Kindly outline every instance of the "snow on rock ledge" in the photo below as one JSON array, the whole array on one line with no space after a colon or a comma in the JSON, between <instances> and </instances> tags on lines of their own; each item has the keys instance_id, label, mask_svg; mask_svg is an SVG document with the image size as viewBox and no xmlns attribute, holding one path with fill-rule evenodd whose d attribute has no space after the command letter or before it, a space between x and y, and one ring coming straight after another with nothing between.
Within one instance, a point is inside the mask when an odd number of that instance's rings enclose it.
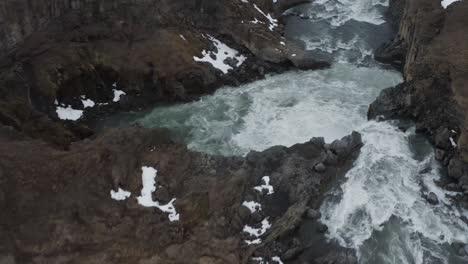
<instances>
[{"instance_id":1,"label":"snow on rock ledge","mask_svg":"<svg viewBox=\"0 0 468 264\"><path fill-rule=\"evenodd\" d=\"M254 212L262 210L262 205L254 201L244 201L242 204L242 206L247 207L251 213L256 213Z\"/></svg>"},{"instance_id":2,"label":"snow on rock ledge","mask_svg":"<svg viewBox=\"0 0 468 264\"><path fill-rule=\"evenodd\" d=\"M209 35L208 34L208 39L212 41L218 51L210 51L202 50L202 57L198 57L194 56L193 59L198 62L206 62L211 64L215 68L221 71L225 74L229 72L228 71L233 69L233 67L226 63L226 59L233 59L237 60L237 64L234 66L238 67L243 64L246 59L246 57L242 55L236 50L231 48L217 39Z\"/></svg>"},{"instance_id":3,"label":"snow on rock ledge","mask_svg":"<svg viewBox=\"0 0 468 264\"><path fill-rule=\"evenodd\" d=\"M57 114L59 119L64 120L70 120L75 121L81 118L83 114L83 110L81 110L73 109L70 105L65 107L57 105L56 108L56 112Z\"/></svg>"},{"instance_id":4,"label":"snow on rock ledge","mask_svg":"<svg viewBox=\"0 0 468 264\"><path fill-rule=\"evenodd\" d=\"M122 201L125 200L131 196L131 193L120 188L119 188L117 192L113 190L110 191L111 197L113 199L118 201Z\"/></svg>"},{"instance_id":5,"label":"snow on rock ledge","mask_svg":"<svg viewBox=\"0 0 468 264\"><path fill-rule=\"evenodd\" d=\"M442 0L441 3L441 4L443 7L445 9L453 3L459 1L463 1L461 0Z\"/></svg>"},{"instance_id":6,"label":"snow on rock ledge","mask_svg":"<svg viewBox=\"0 0 468 264\"><path fill-rule=\"evenodd\" d=\"M269 223L268 218L265 218L261 223L261 227L259 228L254 228L250 226L246 225L245 226L244 225L243 232L247 233L251 236L257 237L257 238L261 236L266 233L267 230L273 226Z\"/></svg>"},{"instance_id":7,"label":"snow on rock ledge","mask_svg":"<svg viewBox=\"0 0 468 264\"><path fill-rule=\"evenodd\" d=\"M267 194L272 194L274 193L274 189L273 186L269 184L270 182L270 178L269 176L266 176L262 177L262 181L263 180L265 184L258 186L254 187L255 190L259 192L263 192L263 190L266 190L267 192Z\"/></svg>"},{"instance_id":8,"label":"snow on rock ledge","mask_svg":"<svg viewBox=\"0 0 468 264\"><path fill-rule=\"evenodd\" d=\"M157 170L152 167L142 166L142 181L143 187L141 191L141 195L137 199L139 204L145 207L155 207L165 213L169 213L168 217L170 221L178 221L180 216L177 212L173 204L176 199L172 199L169 203L165 205L161 205L158 201L153 201L152 193L156 191L156 185L155 187L156 182Z\"/></svg>"}]
</instances>

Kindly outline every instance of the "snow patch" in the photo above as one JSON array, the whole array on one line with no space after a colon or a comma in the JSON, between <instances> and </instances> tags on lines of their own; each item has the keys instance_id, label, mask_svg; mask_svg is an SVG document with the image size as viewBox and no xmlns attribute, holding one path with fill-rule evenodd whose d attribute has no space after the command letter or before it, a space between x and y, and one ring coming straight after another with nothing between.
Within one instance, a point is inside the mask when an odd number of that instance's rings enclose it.
<instances>
[{"instance_id":1,"label":"snow patch","mask_svg":"<svg viewBox=\"0 0 468 264\"><path fill-rule=\"evenodd\" d=\"M279 264L284 264L280 258L281 257L275 256L273 258L272 256L272 261L275 262L277 262Z\"/></svg>"},{"instance_id":2,"label":"snow patch","mask_svg":"<svg viewBox=\"0 0 468 264\"><path fill-rule=\"evenodd\" d=\"M269 176L266 176L262 177L262 181L263 180L265 184L258 186L254 187L255 190L261 192L263 192L263 190L267 190L267 194L273 194L274 192L273 186L269 184L270 180L270 178Z\"/></svg>"},{"instance_id":3,"label":"snow patch","mask_svg":"<svg viewBox=\"0 0 468 264\"><path fill-rule=\"evenodd\" d=\"M117 192L116 192L113 190L110 191L111 197L113 199L119 201L125 200L131 196L131 193L120 188L119 188Z\"/></svg>"},{"instance_id":4,"label":"snow patch","mask_svg":"<svg viewBox=\"0 0 468 264\"><path fill-rule=\"evenodd\" d=\"M247 225L244 226L243 231L243 232L247 233L251 236L257 237L257 238L261 236L266 233L266 232L272 225L268 222L268 218L265 218L261 223L261 227L259 228L254 228Z\"/></svg>"},{"instance_id":5,"label":"snow patch","mask_svg":"<svg viewBox=\"0 0 468 264\"><path fill-rule=\"evenodd\" d=\"M255 19L251 21L250 22L254 24L262 23L263 25L263 22L258 20L257 18L253 18Z\"/></svg>"},{"instance_id":6,"label":"snow patch","mask_svg":"<svg viewBox=\"0 0 468 264\"><path fill-rule=\"evenodd\" d=\"M452 146L452 147L456 148L457 146L457 145L453 138L451 136L449 139Z\"/></svg>"},{"instance_id":7,"label":"snow patch","mask_svg":"<svg viewBox=\"0 0 468 264\"><path fill-rule=\"evenodd\" d=\"M90 99L86 99L85 95L81 96L81 101L83 105L84 108L89 108L87 107L91 108L95 106L96 105L95 102Z\"/></svg>"},{"instance_id":8,"label":"snow patch","mask_svg":"<svg viewBox=\"0 0 468 264\"><path fill-rule=\"evenodd\" d=\"M202 53L202 57L198 57L194 56L193 59L198 62L206 62L211 64L215 68L221 71L225 74L230 70L234 69L224 61L227 59L236 59L237 61L236 67L239 67L246 60L245 56L239 54L237 50L231 48L217 39L209 35L208 34L208 39L212 41L217 50L216 52L203 50Z\"/></svg>"},{"instance_id":9,"label":"snow patch","mask_svg":"<svg viewBox=\"0 0 468 264\"><path fill-rule=\"evenodd\" d=\"M258 203L254 201L245 201L241 204L244 206L248 208L249 209L251 213L256 213L254 212L258 211L262 210L261 204Z\"/></svg>"},{"instance_id":10,"label":"snow patch","mask_svg":"<svg viewBox=\"0 0 468 264\"><path fill-rule=\"evenodd\" d=\"M263 259L262 257L252 257L252 260L255 261L260 264L266 264Z\"/></svg>"},{"instance_id":11,"label":"snow patch","mask_svg":"<svg viewBox=\"0 0 468 264\"><path fill-rule=\"evenodd\" d=\"M119 102L121 100L121 96L126 95L126 93L124 91L116 89L113 89L114 95L113 102Z\"/></svg>"},{"instance_id":12,"label":"snow patch","mask_svg":"<svg viewBox=\"0 0 468 264\"><path fill-rule=\"evenodd\" d=\"M142 181L143 187L140 195L137 199L139 204L145 207L155 207L165 213L169 213L168 217L171 222L179 220L180 216L177 212L175 207L173 204L176 199L172 199L169 203L165 205L161 205L158 201L153 201L152 197L152 193L157 190L156 189L155 183L156 185L157 170L152 167L142 166Z\"/></svg>"},{"instance_id":13,"label":"snow patch","mask_svg":"<svg viewBox=\"0 0 468 264\"><path fill-rule=\"evenodd\" d=\"M75 121L81 118L83 114L83 110L81 110L73 109L70 105L66 107L58 106L56 106L56 112L58 116L59 119L64 120L71 120Z\"/></svg>"},{"instance_id":14,"label":"snow patch","mask_svg":"<svg viewBox=\"0 0 468 264\"><path fill-rule=\"evenodd\" d=\"M267 14L262 11L256 4L253 4L254 8L266 18L269 22L269 27L270 31L273 31L276 26L277 28L278 24L278 20L273 18L269 13Z\"/></svg>"},{"instance_id":15,"label":"snow patch","mask_svg":"<svg viewBox=\"0 0 468 264\"><path fill-rule=\"evenodd\" d=\"M262 242L260 238L256 238L258 239L250 240L245 240L245 243L248 245L256 244L260 244Z\"/></svg>"},{"instance_id":16,"label":"snow patch","mask_svg":"<svg viewBox=\"0 0 468 264\"><path fill-rule=\"evenodd\" d=\"M441 3L442 7L445 9L453 3L458 1L462 1L460 0L442 0Z\"/></svg>"}]
</instances>

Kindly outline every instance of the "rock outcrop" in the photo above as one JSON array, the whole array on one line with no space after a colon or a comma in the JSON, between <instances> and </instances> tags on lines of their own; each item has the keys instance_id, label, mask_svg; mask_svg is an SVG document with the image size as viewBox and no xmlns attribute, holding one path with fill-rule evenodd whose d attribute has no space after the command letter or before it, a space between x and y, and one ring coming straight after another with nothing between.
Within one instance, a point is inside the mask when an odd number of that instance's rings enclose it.
<instances>
[{"instance_id":1,"label":"rock outcrop","mask_svg":"<svg viewBox=\"0 0 468 264\"><path fill-rule=\"evenodd\" d=\"M109 131L96 137L72 144L69 151L58 150L43 142L22 137L7 128L0 127L0 232L2 239L0 246L0 263L7 263L187 263L254 263L251 258L263 258L266 262L276 258L293 263L356 263L355 253L325 242L322 227L307 235L315 242L305 241L297 234L306 225L319 225L316 218L307 218L309 209L318 209L323 194L331 183L344 174L358 155L362 144L360 135L356 132L328 146L320 137L288 148L277 146L261 152L252 152L246 158L212 156L187 150L185 146L173 142L165 131L144 129L136 127ZM145 207L141 199L159 201L161 206L172 202L175 212L171 216L156 207ZM142 172L144 167L155 175L155 184L143 179ZM315 165L323 163L326 169L320 172L314 171ZM327 159L327 155L333 155L335 159Z\"/></svg>"},{"instance_id":2,"label":"rock outcrop","mask_svg":"<svg viewBox=\"0 0 468 264\"><path fill-rule=\"evenodd\" d=\"M441 0L424 0L402 1L395 1L390 2L400 7L401 18L398 34L392 42L387 44L378 51L376 58L388 63L392 63L403 68L405 82L401 85L384 90L374 103L370 107L368 114L369 118L407 118L415 121L418 131L426 133L436 148L436 158L441 161L443 165L448 166L448 173L458 183L461 190L468 194L468 60L468 36L466 29L468 25L468 1L456 1L445 10L441 5Z\"/></svg>"},{"instance_id":3,"label":"rock outcrop","mask_svg":"<svg viewBox=\"0 0 468 264\"><path fill-rule=\"evenodd\" d=\"M212 92L221 85L236 85L260 78L269 72L279 72L293 66L305 69L327 67L327 63L313 60L305 51L282 37L283 28L279 17L284 8L303 2L290 0L277 1L207 0L111 0L69 0L65 1L49 0L34 2L23 0L9 0L2 4L0 10L0 122L35 137L40 138L61 146L66 146L71 142L87 137L93 132L81 125L52 122L59 118L56 112L57 105L86 112L82 120L90 123L110 111L135 109L161 102L190 101L201 95ZM126 95L118 104L114 102L116 90ZM86 107L82 100L91 100L96 107Z\"/></svg>"}]
</instances>

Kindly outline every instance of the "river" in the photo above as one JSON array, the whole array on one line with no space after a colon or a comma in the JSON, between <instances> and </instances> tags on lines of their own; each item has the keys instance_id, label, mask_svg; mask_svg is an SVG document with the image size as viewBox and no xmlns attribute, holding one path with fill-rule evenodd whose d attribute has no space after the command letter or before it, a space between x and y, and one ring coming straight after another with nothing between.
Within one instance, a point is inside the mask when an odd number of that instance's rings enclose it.
<instances>
[{"instance_id":1,"label":"river","mask_svg":"<svg viewBox=\"0 0 468 264\"><path fill-rule=\"evenodd\" d=\"M319 58L333 61L333 66L328 69L315 71L292 71L239 87L225 87L192 103L158 107L149 112L121 114L112 121L116 125L126 125L136 123L148 127L166 127L187 143L190 149L220 155L244 155L253 150L262 150L275 145L290 146L294 144L307 141L312 137L324 137L327 142L340 138L355 130L361 133L365 144L358 159L343 181L338 183L329 193L321 208L321 221L329 227L327 238L338 241L342 246L356 249L360 264L449 264L464 263L449 244L468 242L468 226L459 218L463 214L468 215L454 204L452 197L458 194L441 189L436 183L442 176L441 168L434 160L432 147L422 136L415 134L413 127L396 122L383 122L367 121L366 115L368 106L383 89L402 82L401 74L387 66L379 64L372 59L373 50L393 35L392 30L382 16L389 2L385 0L317 0L288 11L286 37L303 45ZM424 197L430 192L435 193L439 200L439 205L430 205Z\"/></svg>"}]
</instances>

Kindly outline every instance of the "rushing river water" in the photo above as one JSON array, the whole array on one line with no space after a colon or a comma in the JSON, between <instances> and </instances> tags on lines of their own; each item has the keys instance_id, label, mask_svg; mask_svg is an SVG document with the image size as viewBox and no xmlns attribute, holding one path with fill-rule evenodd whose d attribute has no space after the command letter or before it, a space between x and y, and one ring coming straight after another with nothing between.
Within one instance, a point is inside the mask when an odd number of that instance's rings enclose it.
<instances>
[{"instance_id":1,"label":"rushing river water","mask_svg":"<svg viewBox=\"0 0 468 264\"><path fill-rule=\"evenodd\" d=\"M440 177L439 168L434 160L432 148L424 139L414 133L414 129L400 130L391 122L366 121L367 107L383 89L403 81L399 73L372 60L373 50L393 33L381 16L388 3L384 0L317 0L312 3L288 11L287 37L301 43L318 57L335 62L330 69L315 71L294 71L271 77L241 87L220 89L213 95L202 97L198 102L165 107L158 107L142 116L133 114L118 117L122 123L137 123L149 127L167 127L186 142L191 149L220 155L244 155L251 150L263 150L274 145L291 145L308 140L312 137L324 137L328 142L346 135L355 129L361 133L365 144L358 159L343 181L331 191L321 208L323 222L329 227L328 237L337 241L343 246L357 249L360 263L377 264L411 264L466 263L455 253L450 244L456 242L468 243L468 226L459 218L464 212L452 205L451 197L457 194L440 189L435 183ZM433 191L441 202L437 205L430 205L423 197Z\"/></svg>"}]
</instances>

